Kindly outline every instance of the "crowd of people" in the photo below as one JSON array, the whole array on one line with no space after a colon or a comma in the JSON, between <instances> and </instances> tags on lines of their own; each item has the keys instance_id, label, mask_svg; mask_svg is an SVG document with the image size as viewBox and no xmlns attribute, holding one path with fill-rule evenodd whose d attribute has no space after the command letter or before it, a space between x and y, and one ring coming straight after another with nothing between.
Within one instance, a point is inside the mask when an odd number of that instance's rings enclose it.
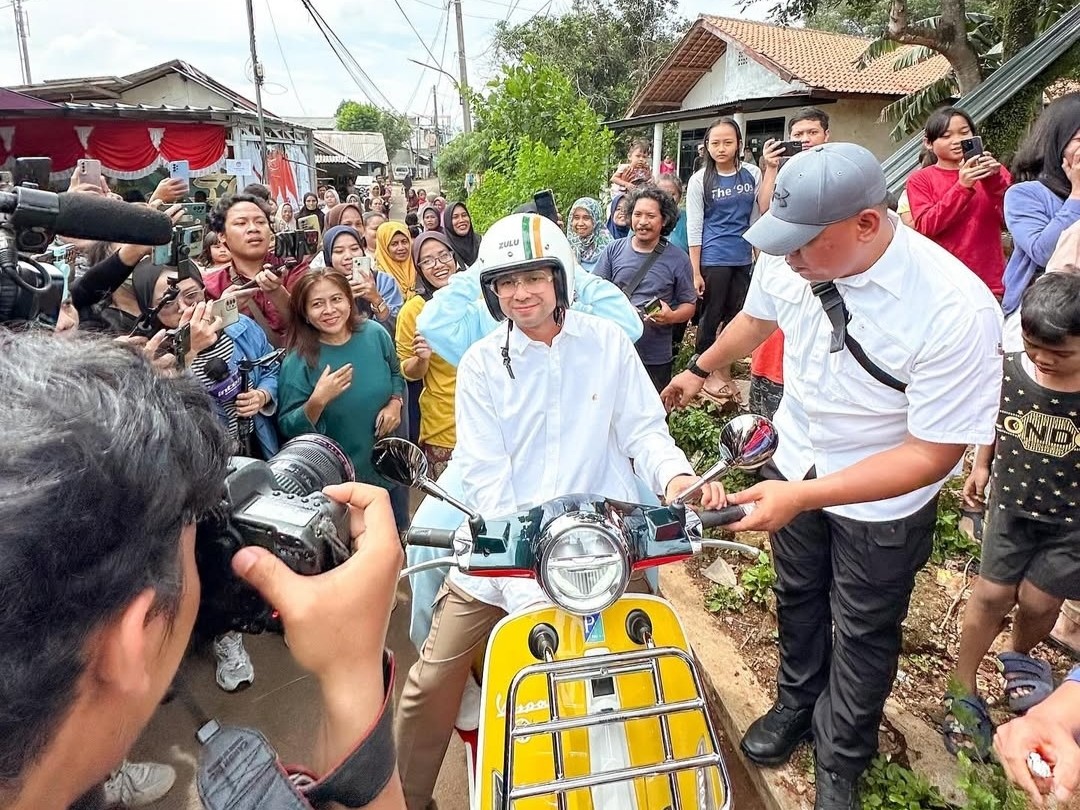
<instances>
[{"instance_id":1,"label":"crowd of people","mask_svg":"<svg viewBox=\"0 0 1080 810\"><path fill-rule=\"evenodd\" d=\"M456 476L472 505L505 513L578 489L632 499L635 473L657 494L674 493L694 473L666 430L665 413L699 396L746 408L731 365L750 356L749 410L776 420L782 443L759 484L739 494L706 489L701 504L754 503L757 509L732 528L769 531L776 566L780 655L776 704L740 741L745 756L764 767L782 762L809 736L816 742L818 809L854 808L857 780L877 749L878 724L896 672L901 630L917 572L930 556L939 489L975 446L963 499L983 520L981 574L966 608L954 683L945 699L944 745L988 758L995 733L976 675L1009 612L1017 610L1006 649L998 654L1010 709L1028 716L999 733L999 748L1069 721L1037 707L1076 700L1073 689L1054 696L1053 672L1033 651L1045 639L1080 653L1080 587L1080 454L1080 94L1068 95L1046 107L1008 170L982 144L973 119L959 108L937 109L926 122L924 162L893 202L874 155L831 131L826 112L806 107L788 119L789 138L803 147L794 157L769 139L755 161L736 119L720 118L705 131L701 164L684 187L669 157L654 178L649 143L635 140L604 190L576 200L553 222L527 205L478 234L467 204L406 187L403 222L392 218L389 184L344 196L329 186L295 201L276 200L259 184L214 201L202 245L177 266L156 265L141 245L78 244L94 261L73 281L57 332L98 331L132 345L160 367L178 363L207 395L227 453L270 458L285 439L312 432L331 437L350 458L358 482L386 491L398 532L410 523L407 491L375 471L370 454L377 439L395 434L419 442L434 476ZM430 598L413 600L424 618L398 717L398 756L405 801L411 810L428 808L473 656L494 622L533 595L452 575ZM167 766L127 762L107 779L106 798L138 806L160 796L174 778ZM256 678L240 634L214 638L217 684L232 692ZM317 230L322 250L299 259L275 255L275 234ZM147 202L179 221L187 188L165 179ZM695 327L690 367L675 376L674 360L691 324ZM184 352L164 348L178 328L190 335ZM71 191L103 195L108 187L85 186L76 172ZM228 320L213 304L235 299L238 314ZM283 361L239 370L281 348ZM610 435L601 453L584 437Z\"/></svg>"}]
</instances>

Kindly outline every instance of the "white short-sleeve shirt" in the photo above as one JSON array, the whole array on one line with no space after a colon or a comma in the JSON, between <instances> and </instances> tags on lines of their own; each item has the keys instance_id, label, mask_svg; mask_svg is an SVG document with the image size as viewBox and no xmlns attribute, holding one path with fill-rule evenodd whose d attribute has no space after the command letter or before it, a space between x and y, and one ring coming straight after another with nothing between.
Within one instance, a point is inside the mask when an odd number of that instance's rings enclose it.
<instances>
[{"instance_id":1,"label":"white short-sleeve shirt","mask_svg":"<svg viewBox=\"0 0 1080 810\"><path fill-rule=\"evenodd\" d=\"M947 251L889 215L894 227L893 239L883 256L865 272L835 281L850 313L849 331L876 364L908 386L903 394L873 379L847 349L830 354L831 324L808 282L793 271L783 257L760 255L743 310L751 316L777 322L785 335L784 364L785 393L775 418L780 440L774 462L788 480L802 480L813 467L819 477L850 467L862 459L900 445L908 434L925 441L946 444L988 444L993 441L1002 371L1001 348L1002 317L999 305L981 280ZM827 511L864 522L904 518L925 505L940 488L941 482L883 501L829 507Z\"/></svg>"}]
</instances>

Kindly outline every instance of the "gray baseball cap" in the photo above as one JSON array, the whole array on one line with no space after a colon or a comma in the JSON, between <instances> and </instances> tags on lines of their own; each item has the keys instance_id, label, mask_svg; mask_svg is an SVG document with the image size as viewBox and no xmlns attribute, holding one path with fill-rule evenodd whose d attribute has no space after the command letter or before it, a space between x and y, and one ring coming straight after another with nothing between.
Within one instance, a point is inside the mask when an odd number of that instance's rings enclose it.
<instances>
[{"instance_id":1,"label":"gray baseball cap","mask_svg":"<svg viewBox=\"0 0 1080 810\"><path fill-rule=\"evenodd\" d=\"M888 193L884 173L876 157L864 147L849 143L829 143L813 147L795 156L778 173L769 210L743 234L746 240L766 254L782 256L796 251L817 237L827 226L848 219L864 209L878 206L887 200Z\"/></svg>"}]
</instances>

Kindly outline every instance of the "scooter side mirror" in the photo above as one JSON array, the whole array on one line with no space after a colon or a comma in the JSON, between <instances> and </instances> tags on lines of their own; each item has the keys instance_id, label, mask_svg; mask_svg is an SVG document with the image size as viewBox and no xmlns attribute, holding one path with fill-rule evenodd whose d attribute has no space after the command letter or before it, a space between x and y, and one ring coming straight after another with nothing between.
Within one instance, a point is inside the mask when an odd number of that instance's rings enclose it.
<instances>
[{"instance_id":1,"label":"scooter side mirror","mask_svg":"<svg viewBox=\"0 0 1080 810\"><path fill-rule=\"evenodd\" d=\"M372 462L375 469L380 475L394 482L408 487L419 486L422 480L427 479L429 468L426 456L420 447L405 439L390 437L379 440L373 447Z\"/></svg>"},{"instance_id":2,"label":"scooter side mirror","mask_svg":"<svg viewBox=\"0 0 1080 810\"><path fill-rule=\"evenodd\" d=\"M742 414L729 421L722 430L719 437L719 447L722 456L727 455L731 467L746 470L755 470L764 465L773 455L778 445L778 434L772 422L764 417L752 414Z\"/></svg>"},{"instance_id":3,"label":"scooter side mirror","mask_svg":"<svg viewBox=\"0 0 1080 810\"><path fill-rule=\"evenodd\" d=\"M765 464L772 456L778 444L778 434L770 419L752 414L741 414L728 422L722 430L719 439L719 449L720 459L707 471L670 503L674 506L681 506L708 483L732 469L754 470Z\"/></svg>"},{"instance_id":4,"label":"scooter side mirror","mask_svg":"<svg viewBox=\"0 0 1080 810\"><path fill-rule=\"evenodd\" d=\"M389 480L408 487L412 487L453 506L468 516L470 528L474 536L485 531L485 523L481 515L447 492L428 477L429 467L426 455L420 447L405 439L394 437L387 437L376 442L373 448L371 457L373 466L380 475Z\"/></svg>"}]
</instances>

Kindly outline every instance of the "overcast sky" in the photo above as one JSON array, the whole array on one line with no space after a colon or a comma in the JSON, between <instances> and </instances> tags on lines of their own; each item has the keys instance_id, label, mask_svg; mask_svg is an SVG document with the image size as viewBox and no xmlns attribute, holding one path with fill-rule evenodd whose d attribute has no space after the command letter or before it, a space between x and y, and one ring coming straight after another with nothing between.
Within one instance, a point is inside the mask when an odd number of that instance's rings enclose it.
<instances>
[{"instance_id":1,"label":"overcast sky","mask_svg":"<svg viewBox=\"0 0 1080 810\"><path fill-rule=\"evenodd\" d=\"M29 19L29 54L33 80L131 73L174 58L183 59L249 98L253 96L244 0L186 0L180 4L150 0L23 0ZM342 98L364 99L364 95L337 60L299 0L254 0L259 56L265 70L264 106L278 115L330 116ZM452 85L447 78L407 60L433 62L392 0L313 0L314 4L398 111L431 115L433 84L438 83L440 113L452 112L460 123L460 107ZM491 30L499 18L519 23L544 10L554 14L570 6L567 0L462 0L470 84L480 85L494 73L489 51ZM452 16L447 27L441 0L399 0L427 45L448 72L457 74L457 47ZM0 0L0 86L22 83L11 2ZM760 0L747 13L739 12L739 0L681 0L680 12L691 19L702 12L762 18L771 2Z\"/></svg>"}]
</instances>

